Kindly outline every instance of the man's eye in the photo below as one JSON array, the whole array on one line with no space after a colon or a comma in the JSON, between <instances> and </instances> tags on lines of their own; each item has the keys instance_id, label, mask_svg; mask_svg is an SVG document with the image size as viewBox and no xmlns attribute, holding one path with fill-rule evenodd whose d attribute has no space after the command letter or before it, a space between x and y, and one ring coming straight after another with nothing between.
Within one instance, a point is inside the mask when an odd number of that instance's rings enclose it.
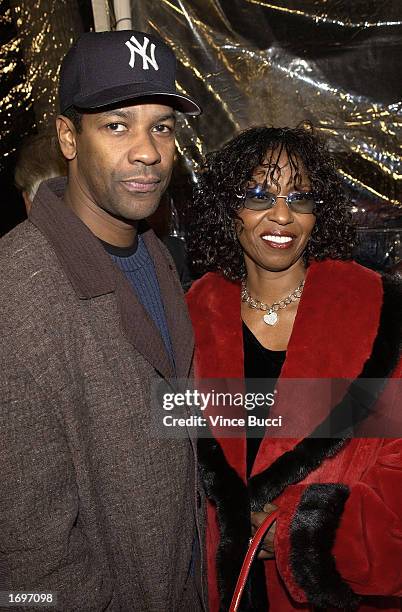
<instances>
[{"instance_id":1,"label":"man's eye","mask_svg":"<svg viewBox=\"0 0 402 612\"><path fill-rule=\"evenodd\" d=\"M110 131L117 132L122 132L126 130L127 129L125 125L121 123L116 122L112 122L114 123L111 123L106 126Z\"/></svg>"},{"instance_id":2,"label":"man's eye","mask_svg":"<svg viewBox=\"0 0 402 612\"><path fill-rule=\"evenodd\" d=\"M173 127L165 124L158 124L154 126L153 131L154 131L158 133L164 133L169 134L173 133L174 129Z\"/></svg>"}]
</instances>

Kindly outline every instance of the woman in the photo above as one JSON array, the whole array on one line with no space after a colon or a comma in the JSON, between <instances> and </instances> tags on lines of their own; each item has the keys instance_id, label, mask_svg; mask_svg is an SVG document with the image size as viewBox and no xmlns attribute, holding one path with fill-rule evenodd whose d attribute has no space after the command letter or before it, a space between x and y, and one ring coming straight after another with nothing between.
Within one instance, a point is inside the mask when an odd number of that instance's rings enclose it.
<instances>
[{"instance_id":1,"label":"woman","mask_svg":"<svg viewBox=\"0 0 402 612\"><path fill-rule=\"evenodd\" d=\"M350 260L355 236L350 225L346 199L329 154L310 129L279 129L260 127L245 131L207 159L192 209L189 243L190 255L201 270L210 271L194 284L187 297L196 339L196 378L256 379L266 377L279 384L288 379L374 379L400 377L401 298L398 286ZM329 423L340 417L337 437L311 437L303 428L300 438L273 437L259 430L253 439L244 437L199 440L200 464L209 501L207 539L210 610L227 610L250 535L272 509L278 508L278 516L254 565L242 603L243 610L283 612L314 609L401 610L402 586L402 443L399 439L350 438L349 426L361 424L368 411L354 413L354 424L345 389L325 413L315 383L296 390L293 405L281 405L298 427L306 415L326 416ZM368 410L397 397L389 382L372 386ZM255 383L247 382L247 390L256 390Z\"/></svg>"}]
</instances>

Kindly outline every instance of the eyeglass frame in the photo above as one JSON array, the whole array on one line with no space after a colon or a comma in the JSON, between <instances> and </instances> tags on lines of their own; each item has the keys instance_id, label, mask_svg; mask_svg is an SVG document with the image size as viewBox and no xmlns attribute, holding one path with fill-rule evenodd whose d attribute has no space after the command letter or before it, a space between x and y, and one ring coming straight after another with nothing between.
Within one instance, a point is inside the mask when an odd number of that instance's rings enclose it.
<instances>
[{"instance_id":1,"label":"eyeglass frame","mask_svg":"<svg viewBox=\"0 0 402 612\"><path fill-rule=\"evenodd\" d=\"M293 192L285 196L274 194L268 191L259 184L255 187L250 189L246 189L243 195L243 206L249 210L256 212L261 212L272 209L276 205L277 199L281 198L284 199L290 211L300 214L314 214L314 206L324 203L319 199L317 194L313 191L305 192ZM261 209L251 208L244 203L251 198L246 195L251 192L254 192L254 197L260 195L269 195L271 199L271 205ZM294 210L291 205L293 201L298 201L295 199L288 199L295 195L306 196L311 196L310 198L314 203L312 211L306 211ZM270 202L267 197L267 202Z\"/></svg>"}]
</instances>

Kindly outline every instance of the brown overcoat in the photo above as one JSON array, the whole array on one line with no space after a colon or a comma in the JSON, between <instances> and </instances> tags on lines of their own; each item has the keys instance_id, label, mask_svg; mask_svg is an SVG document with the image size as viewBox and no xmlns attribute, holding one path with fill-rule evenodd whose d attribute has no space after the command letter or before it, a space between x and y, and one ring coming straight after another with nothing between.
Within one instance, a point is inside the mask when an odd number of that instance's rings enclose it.
<instances>
[{"instance_id":1,"label":"brown overcoat","mask_svg":"<svg viewBox=\"0 0 402 612\"><path fill-rule=\"evenodd\" d=\"M54 179L41 185L29 219L2 239L0 250L1 290L0 343L0 590L55 591L58 595L57 611L170 612L202 609L197 592L201 567L197 543L200 527L202 495L197 491L195 453L193 440L162 437L152 426L150 392L152 380L175 376L161 336L124 277L99 242L84 225L62 202L63 179ZM163 247L149 229L143 236L155 265L173 346L177 377L189 376L193 351L192 333L179 282Z\"/></svg>"}]
</instances>

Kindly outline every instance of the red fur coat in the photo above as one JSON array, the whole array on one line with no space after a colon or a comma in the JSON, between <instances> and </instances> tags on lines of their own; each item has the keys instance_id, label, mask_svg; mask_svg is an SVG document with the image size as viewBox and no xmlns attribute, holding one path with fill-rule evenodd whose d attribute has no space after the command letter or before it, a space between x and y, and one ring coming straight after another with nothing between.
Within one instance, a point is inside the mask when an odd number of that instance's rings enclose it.
<instances>
[{"instance_id":1,"label":"red fur coat","mask_svg":"<svg viewBox=\"0 0 402 612\"><path fill-rule=\"evenodd\" d=\"M199 440L199 458L209 501L207 539L210 612L227 611L250 534L249 512L261 510L267 501L279 506L275 540L276 559L256 562L241 604L244 610L266 611L268 605L259 603L268 599L270 612L289 612L295 610L312 610L315 605L323 610L344 609L402 611L402 440L370 438L264 438L258 451L251 478L246 486L246 440L240 437ZM400 348L402 304L399 287L355 263L328 261L310 264L280 380L286 378L374 378L401 377ZM240 285L229 281L217 274L209 273L194 284L187 297L196 339L195 373L197 378L244 378L242 330L240 307ZM304 393L297 413L309 410L309 399ZM400 396L390 398L386 386L380 397L402 404Z\"/></svg>"}]
</instances>

